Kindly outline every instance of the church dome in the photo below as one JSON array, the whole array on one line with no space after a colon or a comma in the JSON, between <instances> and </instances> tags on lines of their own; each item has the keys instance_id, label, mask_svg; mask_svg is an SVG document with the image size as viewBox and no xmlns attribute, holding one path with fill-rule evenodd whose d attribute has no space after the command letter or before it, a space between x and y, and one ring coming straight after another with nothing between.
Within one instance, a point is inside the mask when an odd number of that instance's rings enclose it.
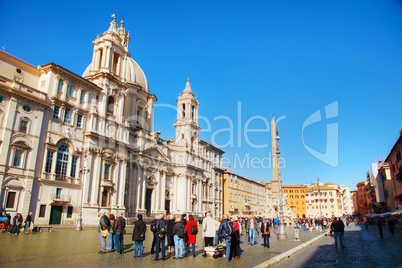
<instances>
[{"instance_id":1,"label":"church dome","mask_svg":"<svg viewBox=\"0 0 402 268\"><path fill-rule=\"evenodd\" d=\"M149 92L147 79L143 71L136 61L135 61L130 57L125 58L127 59L125 65L125 71L122 77L126 80L126 82L132 83L141 86L144 91ZM92 62L85 70L82 76L85 78L86 77L90 75L90 71L92 68Z\"/></svg>"}]
</instances>

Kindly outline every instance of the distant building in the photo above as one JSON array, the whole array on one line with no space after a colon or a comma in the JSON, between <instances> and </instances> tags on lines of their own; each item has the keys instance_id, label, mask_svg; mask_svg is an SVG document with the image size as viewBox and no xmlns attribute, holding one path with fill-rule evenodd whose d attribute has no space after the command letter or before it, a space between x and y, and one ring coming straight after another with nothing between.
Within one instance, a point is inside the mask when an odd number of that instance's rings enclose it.
<instances>
[{"instance_id":1,"label":"distant building","mask_svg":"<svg viewBox=\"0 0 402 268\"><path fill-rule=\"evenodd\" d=\"M258 181L249 179L235 174L232 171L231 173L230 168L224 171L224 183L223 181L224 189L224 198L223 196L224 204L224 214L233 215L259 215L263 213L263 209L266 204L266 184Z\"/></svg>"},{"instance_id":2,"label":"distant building","mask_svg":"<svg viewBox=\"0 0 402 268\"><path fill-rule=\"evenodd\" d=\"M387 189L389 193L389 187L391 184L394 200L394 206L395 210L402 210L402 156L401 158L402 150L402 129L400 135L398 139L392 148L390 152L385 161L389 165L390 169L390 175L392 183L387 184Z\"/></svg>"},{"instance_id":3,"label":"distant building","mask_svg":"<svg viewBox=\"0 0 402 268\"><path fill-rule=\"evenodd\" d=\"M345 215L352 215L353 211L353 201L351 195L350 187L347 185L341 184L339 186L342 193L342 214Z\"/></svg>"},{"instance_id":4,"label":"distant building","mask_svg":"<svg viewBox=\"0 0 402 268\"><path fill-rule=\"evenodd\" d=\"M343 192L340 187L340 186L334 183L323 183L312 183L306 185L306 192L305 196L306 200L306 211L307 217L311 218L320 217L339 217L344 215L342 207L343 203Z\"/></svg>"},{"instance_id":5,"label":"distant building","mask_svg":"<svg viewBox=\"0 0 402 268\"><path fill-rule=\"evenodd\" d=\"M357 186L358 196L358 210L361 216L363 217L367 214L370 213L369 204L367 196L366 187L367 181L364 181L357 183L356 188Z\"/></svg>"},{"instance_id":6,"label":"distant building","mask_svg":"<svg viewBox=\"0 0 402 268\"><path fill-rule=\"evenodd\" d=\"M282 193L287 196L286 202L286 206L289 207L294 216L298 218L305 218L306 216L306 201L305 197L306 187L305 185L282 185Z\"/></svg>"},{"instance_id":7,"label":"distant building","mask_svg":"<svg viewBox=\"0 0 402 268\"><path fill-rule=\"evenodd\" d=\"M354 216L358 216L360 215L359 208L358 203L359 205L358 194L358 190L356 189L351 191L351 197L353 204L353 210L352 215Z\"/></svg>"}]
</instances>

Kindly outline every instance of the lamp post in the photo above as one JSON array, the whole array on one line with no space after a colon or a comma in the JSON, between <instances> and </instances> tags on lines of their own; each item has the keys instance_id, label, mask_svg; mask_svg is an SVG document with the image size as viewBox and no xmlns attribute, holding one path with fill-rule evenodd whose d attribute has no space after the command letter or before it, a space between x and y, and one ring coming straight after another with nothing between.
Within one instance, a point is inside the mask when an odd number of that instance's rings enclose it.
<instances>
[{"instance_id":1,"label":"lamp post","mask_svg":"<svg viewBox=\"0 0 402 268\"><path fill-rule=\"evenodd\" d=\"M82 178L82 187L81 200L79 216L76 229L78 231L82 231L82 222L83 206L85 189L86 175L86 174L91 171L87 168L87 152L85 152L84 159L83 169L80 171L83 175Z\"/></svg>"}]
</instances>

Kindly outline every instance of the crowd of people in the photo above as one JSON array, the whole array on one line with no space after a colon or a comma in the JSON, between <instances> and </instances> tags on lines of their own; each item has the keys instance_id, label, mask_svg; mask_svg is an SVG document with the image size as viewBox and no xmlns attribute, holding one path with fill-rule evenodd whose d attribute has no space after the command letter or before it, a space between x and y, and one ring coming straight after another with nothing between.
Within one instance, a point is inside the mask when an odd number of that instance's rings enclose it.
<instances>
[{"instance_id":1,"label":"crowd of people","mask_svg":"<svg viewBox=\"0 0 402 268\"><path fill-rule=\"evenodd\" d=\"M270 228L271 224L275 220L267 219L263 219L259 217L243 218L234 217L230 218L225 214L222 219L214 220L209 213L208 212L202 222L202 235L204 244L203 255L207 254L205 248L216 246L221 243L226 246L226 262L240 258L240 240L242 235L246 234L248 238L248 246L255 246L255 234L261 234L264 247L269 248ZM165 221L165 214L161 214L149 224L153 240L150 253L155 255L155 260L166 260L167 254L175 259L180 259L190 256L196 257L196 246L197 235L200 230L198 224L193 215L184 214L175 216L168 215ZM118 254L124 254L123 243L123 236L126 224L124 218L117 214L116 217L112 214L108 216L100 212L99 233L100 231L101 249L98 254L104 254L108 248L111 252L115 249ZM144 249L143 242L146 238L147 226L143 219L143 215L138 214L133 228L132 241L134 241L134 257L144 257ZM109 245L106 249L106 240L109 236Z\"/></svg>"},{"instance_id":2,"label":"crowd of people","mask_svg":"<svg viewBox=\"0 0 402 268\"><path fill-rule=\"evenodd\" d=\"M32 212L29 212L26 218L25 217L25 222L23 221L23 217L21 213L15 213L15 215L12 220L12 224L11 227L8 228L7 233L10 234L14 233L15 235L19 235L21 227L22 228L23 228L24 233L30 233L33 228L33 225ZM24 222L25 224L25 225L23 224Z\"/></svg>"}]
</instances>

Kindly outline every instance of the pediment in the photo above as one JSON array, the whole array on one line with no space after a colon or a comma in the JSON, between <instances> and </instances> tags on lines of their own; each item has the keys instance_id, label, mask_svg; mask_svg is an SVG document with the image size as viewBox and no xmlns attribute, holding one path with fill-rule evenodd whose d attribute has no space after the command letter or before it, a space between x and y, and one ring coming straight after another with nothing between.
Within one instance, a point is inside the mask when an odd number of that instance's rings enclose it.
<instances>
[{"instance_id":1,"label":"pediment","mask_svg":"<svg viewBox=\"0 0 402 268\"><path fill-rule=\"evenodd\" d=\"M153 158L160 159L165 161L169 161L170 163L170 160L166 154L157 146L155 146L142 151L141 154L149 156Z\"/></svg>"}]
</instances>

